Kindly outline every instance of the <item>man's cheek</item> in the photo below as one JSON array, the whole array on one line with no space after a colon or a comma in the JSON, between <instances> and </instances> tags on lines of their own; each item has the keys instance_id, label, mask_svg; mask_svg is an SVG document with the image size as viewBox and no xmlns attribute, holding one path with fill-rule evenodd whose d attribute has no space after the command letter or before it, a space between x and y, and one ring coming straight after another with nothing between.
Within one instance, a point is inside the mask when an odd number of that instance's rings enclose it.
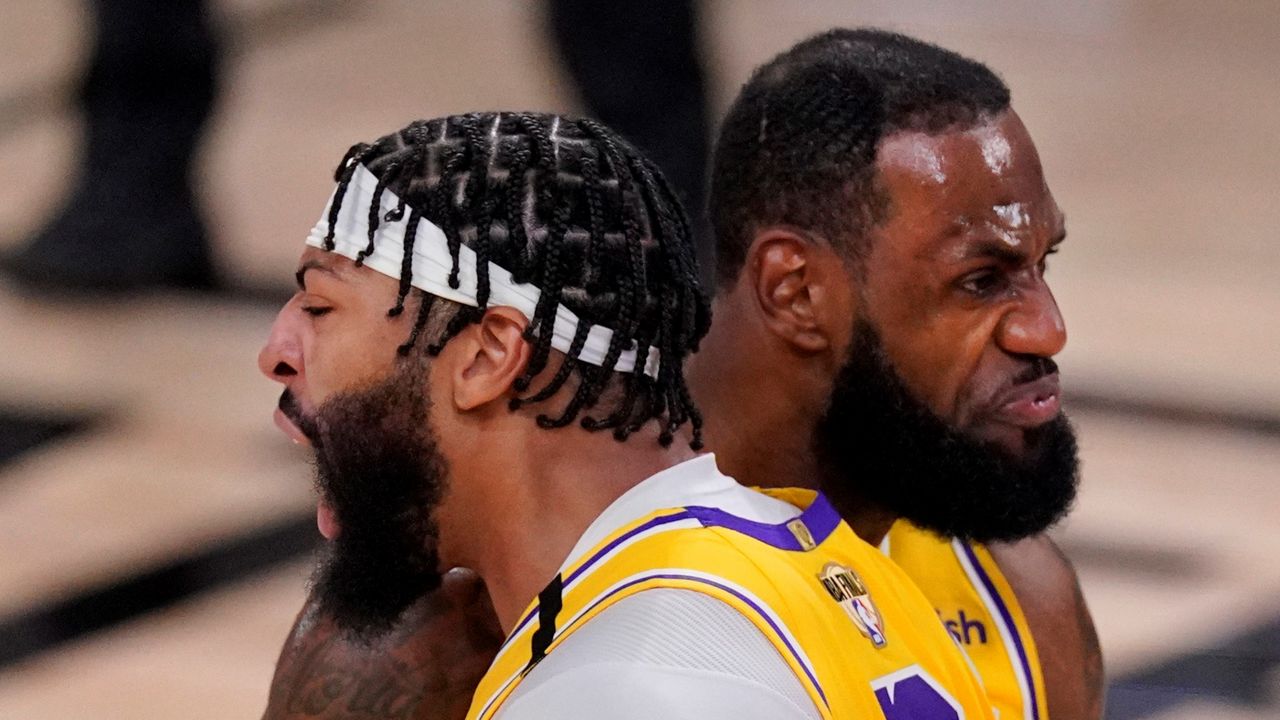
<instances>
[{"instance_id":1,"label":"man's cheek","mask_svg":"<svg viewBox=\"0 0 1280 720\"><path fill-rule=\"evenodd\" d=\"M956 411L953 426L957 429L982 434L982 430L993 424L993 414L997 409L993 404L999 391L1008 385L996 373L984 372L981 365L969 376L961 381L957 393ZM990 440L990 437L980 437L977 439Z\"/></svg>"},{"instance_id":2,"label":"man's cheek","mask_svg":"<svg viewBox=\"0 0 1280 720\"><path fill-rule=\"evenodd\" d=\"M898 334L899 338L881 337L886 356L895 373L913 398L924 405L936 415L944 419L953 419L960 407L962 385L971 373L973 363L969 360L968 343L949 326L936 324L926 327L904 328Z\"/></svg>"},{"instance_id":3,"label":"man's cheek","mask_svg":"<svg viewBox=\"0 0 1280 720\"><path fill-rule=\"evenodd\" d=\"M958 429L979 425L987 421L992 409L989 404L1005 385L997 368L1001 360L993 350L985 327L975 327L968 332L951 334L944 344L935 347L936 357L946 359L940 369L944 376L941 393L948 399L946 411L934 407L934 411Z\"/></svg>"},{"instance_id":4,"label":"man's cheek","mask_svg":"<svg viewBox=\"0 0 1280 720\"><path fill-rule=\"evenodd\" d=\"M920 356L936 360L932 363L911 367L897 372L906 389L916 401L922 404L938 417L952 424L963 422L966 410L965 393L962 376L955 371L959 368L936 364L937 359L946 359L946 355L933 354Z\"/></svg>"},{"instance_id":5,"label":"man's cheek","mask_svg":"<svg viewBox=\"0 0 1280 720\"><path fill-rule=\"evenodd\" d=\"M982 380L979 372L956 361L948 370L945 379L936 393L944 399L928 402L930 409L952 428L963 431L980 425L986 420L987 410L983 401L985 384Z\"/></svg>"},{"instance_id":6,"label":"man's cheek","mask_svg":"<svg viewBox=\"0 0 1280 720\"><path fill-rule=\"evenodd\" d=\"M310 404L309 410L313 412L322 405L332 395L342 387L340 381L343 371L340 361L324 352L315 352L309 359L307 367L307 385Z\"/></svg>"}]
</instances>

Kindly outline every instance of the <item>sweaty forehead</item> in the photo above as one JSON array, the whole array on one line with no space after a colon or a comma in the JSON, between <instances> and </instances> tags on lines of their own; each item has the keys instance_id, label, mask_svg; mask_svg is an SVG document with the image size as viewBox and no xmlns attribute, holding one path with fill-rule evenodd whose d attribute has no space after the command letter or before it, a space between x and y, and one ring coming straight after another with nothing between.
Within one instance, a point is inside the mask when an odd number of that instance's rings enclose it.
<instances>
[{"instance_id":1,"label":"sweaty forehead","mask_svg":"<svg viewBox=\"0 0 1280 720\"><path fill-rule=\"evenodd\" d=\"M892 199L891 216L918 226L973 222L999 212L998 208L1016 205L1042 225L1060 224L1060 214L1045 183L1038 154L1025 128L1015 113L1008 111L981 125L932 135L922 132L899 132L886 137L878 147L877 164L880 180Z\"/></svg>"}]
</instances>

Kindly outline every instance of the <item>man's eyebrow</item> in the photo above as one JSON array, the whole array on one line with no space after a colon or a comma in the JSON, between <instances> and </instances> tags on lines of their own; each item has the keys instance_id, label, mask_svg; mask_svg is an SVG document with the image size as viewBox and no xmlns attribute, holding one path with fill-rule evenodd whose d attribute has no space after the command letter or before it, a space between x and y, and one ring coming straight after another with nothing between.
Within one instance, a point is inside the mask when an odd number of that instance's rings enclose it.
<instances>
[{"instance_id":1,"label":"man's eyebrow","mask_svg":"<svg viewBox=\"0 0 1280 720\"><path fill-rule=\"evenodd\" d=\"M967 242L965 248L954 256L958 261L966 261L978 258L990 258L1002 262L1015 264L1024 261L1026 256L1025 250L1017 249L996 239L983 239L975 242ZM1065 228L1059 234L1049 241L1047 248L1052 250L1065 241L1067 234Z\"/></svg>"},{"instance_id":2,"label":"man's eyebrow","mask_svg":"<svg viewBox=\"0 0 1280 720\"><path fill-rule=\"evenodd\" d=\"M308 271L315 270L327 273L336 277L337 274L333 268L327 264L319 260L312 259L305 262L299 267L295 274L295 280L299 289L305 291L306 289L305 276Z\"/></svg>"},{"instance_id":3,"label":"man's eyebrow","mask_svg":"<svg viewBox=\"0 0 1280 720\"><path fill-rule=\"evenodd\" d=\"M1015 263L1023 261L1025 257L1024 252L1014 248L1003 242L992 239L988 239L975 242L967 243L963 251L957 255L957 259L964 261L979 258L992 258L1002 262Z\"/></svg>"}]
</instances>

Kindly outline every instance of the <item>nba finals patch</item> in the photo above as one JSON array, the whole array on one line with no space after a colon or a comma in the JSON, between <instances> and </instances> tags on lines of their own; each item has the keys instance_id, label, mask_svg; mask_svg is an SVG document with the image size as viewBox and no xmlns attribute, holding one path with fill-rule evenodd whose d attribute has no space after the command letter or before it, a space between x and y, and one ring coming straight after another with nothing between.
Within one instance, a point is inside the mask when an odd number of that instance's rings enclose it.
<instances>
[{"instance_id":1,"label":"nba finals patch","mask_svg":"<svg viewBox=\"0 0 1280 720\"><path fill-rule=\"evenodd\" d=\"M852 569L834 562L828 562L819 574L819 579L830 595L846 612L863 635L870 639L876 648L882 648L888 643L884 634L882 621L865 585Z\"/></svg>"}]
</instances>

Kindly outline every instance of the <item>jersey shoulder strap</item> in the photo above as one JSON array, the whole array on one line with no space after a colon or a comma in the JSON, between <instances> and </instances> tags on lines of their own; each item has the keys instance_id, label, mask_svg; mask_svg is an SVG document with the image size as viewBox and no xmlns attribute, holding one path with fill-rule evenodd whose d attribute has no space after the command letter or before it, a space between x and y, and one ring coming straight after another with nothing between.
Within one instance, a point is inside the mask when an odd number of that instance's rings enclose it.
<instances>
[{"instance_id":1,"label":"jersey shoulder strap","mask_svg":"<svg viewBox=\"0 0 1280 720\"><path fill-rule=\"evenodd\" d=\"M1044 702L1044 680L1037 649L1020 604L1009 583L986 547L980 544L945 539L900 519L892 528L882 549L917 583L934 608L948 632L972 660L989 698L1003 720L1048 720L1048 711Z\"/></svg>"}]
</instances>

